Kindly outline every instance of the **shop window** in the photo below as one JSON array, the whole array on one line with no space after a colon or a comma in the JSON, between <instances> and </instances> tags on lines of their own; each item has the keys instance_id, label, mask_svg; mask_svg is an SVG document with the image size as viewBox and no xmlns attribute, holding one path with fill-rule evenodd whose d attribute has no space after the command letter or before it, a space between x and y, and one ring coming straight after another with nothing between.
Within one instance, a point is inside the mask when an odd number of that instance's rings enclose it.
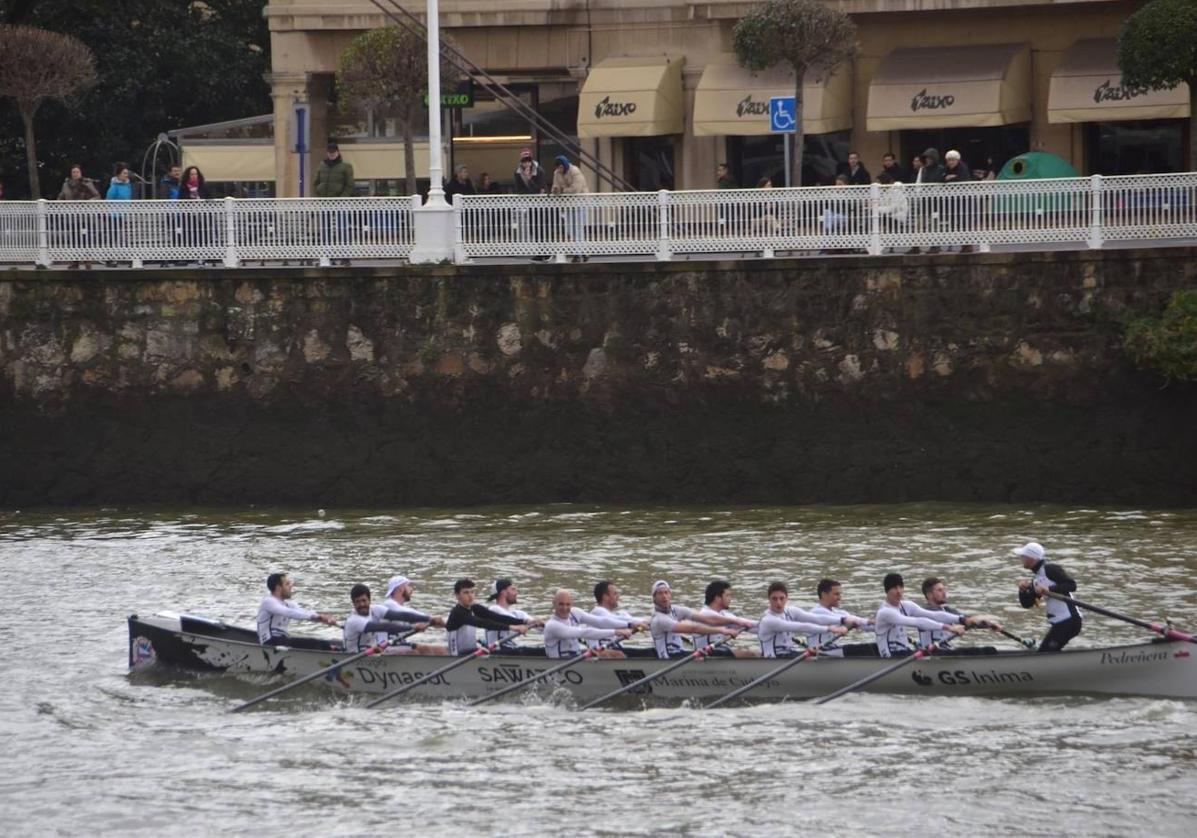
<instances>
[{"instance_id":1,"label":"shop window","mask_svg":"<svg viewBox=\"0 0 1197 838\"><path fill-rule=\"evenodd\" d=\"M775 187L785 186L785 156L783 134L758 136L729 137L727 162L738 184L743 187L754 187L764 178L769 178ZM821 134L805 135L802 174L803 186L827 184L833 182L839 164L846 162L850 144L849 131ZM709 186L714 186L713 172ZM698 189L707 184L697 184Z\"/></svg>"},{"instance_id":2,"label":"shop window","mask_svg":"<svg viewBox=\"0 0 1197 838\"><path fill-rule=\"evenodd\" d=\"M1117 175L1180 172L1184 170L1182 152L1188 142L1185 132L1187 127L1185 120L1159 120L1098 123L1086 124L1086 151L1090 174Z\"/></svg>"},{"instance_id":3,"label":"shop window","mask_svg":"<svg viewBox=\"0 0 1197 838\"><path fill-rule=\"evenodd\" d=\"M624 177L635 190L642 191L672 190L677 186L674 167L674 138L670 136L633 137L625 140L625 172Z\"/></svg>"},{"instance_id":4,"label":"shop window","mask_svg":"<svg viewBox=\"0 0 1197 838\"><path fill-rule=\"evenodd\" d=\"M999 171L1008 159L1028 151L1030 142L1030 130L1027 124L981 128L951 128L927 130L910 130L900 132L901 164L908 167L912 158L928 148L934 148L939 151L942 165L943 155L949 150L959 150L964 162L973 170L983 169ZM865 161L871 172L875 171L874 166L880 166L880 161Z\"/></svg>"}]
</instances>

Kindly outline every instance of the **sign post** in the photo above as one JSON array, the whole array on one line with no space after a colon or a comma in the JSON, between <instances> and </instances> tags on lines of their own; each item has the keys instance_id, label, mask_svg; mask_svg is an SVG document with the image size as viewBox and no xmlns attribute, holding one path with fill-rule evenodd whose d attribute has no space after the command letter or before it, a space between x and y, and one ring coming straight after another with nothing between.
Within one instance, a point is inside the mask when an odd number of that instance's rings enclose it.
<instances>
[{"instance_id":1,"label":"sign post","mask_svg":"<svg viewBox=\"0 0 1197 838\"><path fill-rule=\"evenodd\" d=\"M771 97L769 101L770 131L774 133L784 133L784 148L785 186L789 187L791 183L791 154L793 136L797 129L795 96L787 97Z\"/></svg>"}]
</instances>

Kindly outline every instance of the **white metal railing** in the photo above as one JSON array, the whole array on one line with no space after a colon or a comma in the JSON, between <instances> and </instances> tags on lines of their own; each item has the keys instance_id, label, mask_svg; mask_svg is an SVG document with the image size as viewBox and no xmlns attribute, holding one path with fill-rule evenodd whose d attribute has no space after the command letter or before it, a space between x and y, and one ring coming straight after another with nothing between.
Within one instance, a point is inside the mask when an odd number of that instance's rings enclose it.
<instances>
[{"instance_id":1,"label":"white metal railing","mask_svg":"<svg viewBox=\"0 0 1197 838\"><path fill-rule=\"evenodd\" d=\"M563 195L454 196L454 259L461 264L477 258L647 257L665 260L684 254L757 254L852 251L874 254L966 245L980 250L1009 245L1103 247L1107 242L1182 243L1197 239L1197 173L945 184ZM214 262L234 267L248 261L407 260L415 244L415 213L420 199L410 198L305 199L228 199L213 201L0 202L0 263L49 265L82 262L113 262L129 264Z\"/></svg>"}]
</instances>

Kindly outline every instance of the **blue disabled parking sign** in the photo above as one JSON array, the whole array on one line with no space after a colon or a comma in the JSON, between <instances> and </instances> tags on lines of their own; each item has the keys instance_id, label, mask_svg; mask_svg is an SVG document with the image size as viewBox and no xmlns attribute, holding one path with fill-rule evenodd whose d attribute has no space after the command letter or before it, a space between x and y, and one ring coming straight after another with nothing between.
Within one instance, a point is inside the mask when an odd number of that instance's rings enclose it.
<instances>
[{"instance_id":1,"label":"blue disabled parking sign","mask_svg":"<svg viewBox=\"0 0 1197 838\"><path fill-rule=\"evenodd\" d=\"M784 132L794 132L797 126L795 116L796 109L794 96L788 97L771 97L769 100L770 130L775 133Z\"/></svg>"}]
</instances>

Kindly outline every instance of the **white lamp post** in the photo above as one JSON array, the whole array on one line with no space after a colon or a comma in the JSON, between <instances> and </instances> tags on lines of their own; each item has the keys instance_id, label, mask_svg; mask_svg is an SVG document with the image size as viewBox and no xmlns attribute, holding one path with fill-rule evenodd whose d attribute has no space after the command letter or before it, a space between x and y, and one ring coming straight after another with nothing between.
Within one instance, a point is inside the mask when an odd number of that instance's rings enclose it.
<instances>
[{"instance_id":1,"label":"white lamp post","mask_svg":"<svg viewBox=\"0 0 1197 838\"><path fill-rule=\"evenodd\" d=\"M438 0L427 0L426 26L427 34L429 150L429 168L430 186L426 203L414 211L414 246L409 258L412 263L435 263L454 260L454 211L444 198L440 116L441 112L439 60L439 15Z\"/></svg>"}]
</instances>

